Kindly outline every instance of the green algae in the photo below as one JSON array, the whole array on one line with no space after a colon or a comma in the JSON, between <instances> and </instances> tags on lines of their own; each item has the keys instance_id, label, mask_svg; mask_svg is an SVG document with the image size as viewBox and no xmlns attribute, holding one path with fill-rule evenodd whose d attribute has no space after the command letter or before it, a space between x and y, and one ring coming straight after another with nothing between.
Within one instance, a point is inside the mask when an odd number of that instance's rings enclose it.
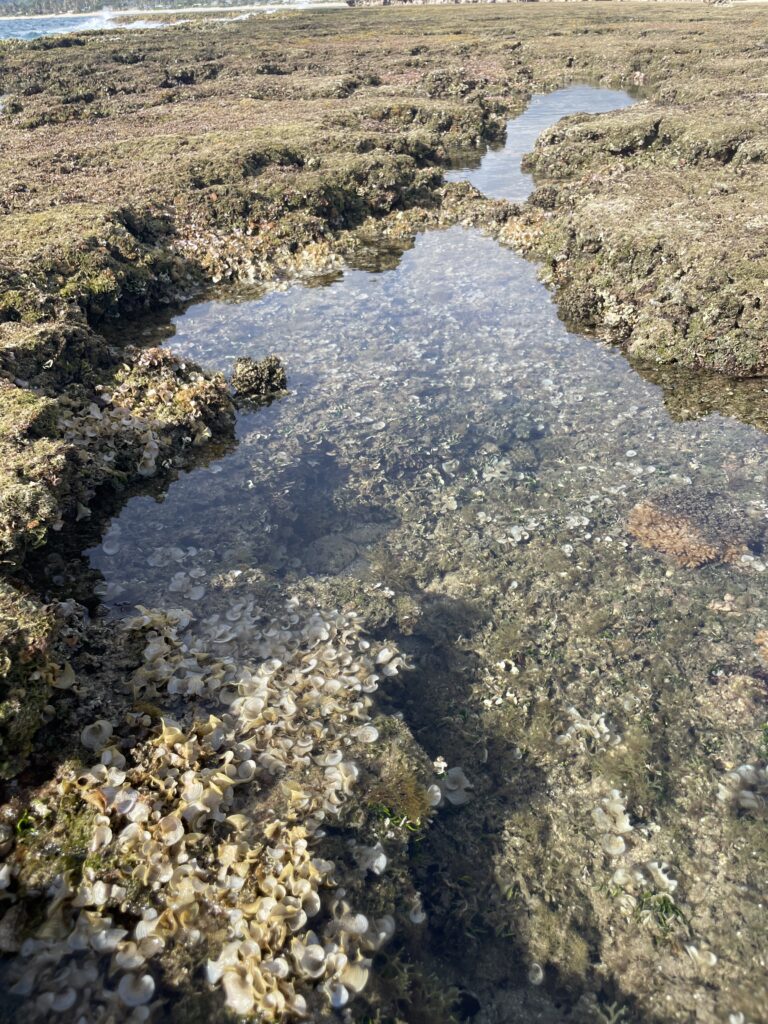
<instances>
[{"instance_id":1,"label":"green algae","mask_svg":"<svg viewBox=\"0 0 768 1024\"><path fill-rule=\"evenodd\" d=\"M97 812L95 807L83 803L78 793L74 792L55 799L50 806L38 801L38 806L23 811L16 824L16 855L25 867L23 872L24 884L30 891L46 892L60 877L67 877L75 885L89 863L89 854ZM63 772L77 770L78 766L70 763L62 767Z\"/></svg>"}]
</instances>

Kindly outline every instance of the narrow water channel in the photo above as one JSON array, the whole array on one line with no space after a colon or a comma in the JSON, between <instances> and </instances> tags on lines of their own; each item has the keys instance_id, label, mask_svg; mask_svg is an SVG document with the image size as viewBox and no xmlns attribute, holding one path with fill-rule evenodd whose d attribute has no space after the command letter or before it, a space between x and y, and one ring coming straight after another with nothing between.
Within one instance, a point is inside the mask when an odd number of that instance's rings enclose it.
<instances>
[{"instance_id":1,"label":"narrow water channel","mask_svg":"<svg viewBox=\"0 0 768 1024\"><path fill-rule=\"evenodd\" d=\"M409 851L410 888L393 910L408 969L455 988L447 1002L461 1018L479 1021L680 1020L695 999L698 1021L764 1020L759 943L750 915L760 883L754 872L765 843L736 791L749 790L761 802L759 692L766 682L766 560L768 454L763 433L722 416L677 423L667 414L659 389L641 378L617 351L566 330L533 265L473 230L454 228L420 235L395 268L379 273L351 269L323 288L297 285L253 301L203 301L175 320L171 348L207 367L228 371L237 356L278 353L287 366L291 393L269 406L239 415L237 448L219 460L181 476L161 498L131 499L88 557L103 578L101 597L113 616L135 616L134 608L184 609L182 657L215 650L228 666L276 654L258 610L266 602L291 600L296 624L306 608L354 610L373 643L392 644L405 660L381 680L373 710L382 743L388 718L402 721L431 762L443 800L428 831ZM509 128L507 143L464 176L491 196L523 200L532 187L519 162L543 129L569 113L609 111L632 101L623 93L574 86L539 98ZM172 716L184 729L210 706L205 682L190 667ZM327 996L357 1021L335 981ZM404 1007L404 1021L448 1018ZM727 773L749 762L754 774L734 783ZM445 800L445 779L452 768L459 798ZM230 1007L249 1002L230 983Z\"/></svg>"}]
</instances>

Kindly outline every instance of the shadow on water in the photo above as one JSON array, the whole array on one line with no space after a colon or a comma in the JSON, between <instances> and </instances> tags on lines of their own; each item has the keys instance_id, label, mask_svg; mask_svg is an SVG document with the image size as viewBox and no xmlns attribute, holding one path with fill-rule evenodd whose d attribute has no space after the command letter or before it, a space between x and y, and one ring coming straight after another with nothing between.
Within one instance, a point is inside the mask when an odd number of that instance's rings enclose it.
<instances>
[{"instance_id":1,"label":"shadow on water","mask_svg":"<svg viewBox=\"0 0 768 1024\"><path fill-rule=\"evenodd\" d=\"M500 874L500 836L516 819L529 820L531 807L545 798L550 784L546 767L525 751L510 758L509 740L481 723L471 711L473 687L484 666L473 641L494 619L494 609L479 600L458 599L418 591L413 580L402 580L418 607L414 630L397 635L388 627L375 634L380 641L395 641L414 667L412 672L380 695L380 711L402 715L420 745L433 760L447 753L452 764L475 764L473 801L470 807L445 808L411 852L412 875L427 915L428 933L402 938L402 956L455 993L452 1011L459 1021L483 1020L484 1024L505 1024L509 1022L559 1024L566 1020L611 1020L610 1007L623 1007L624 1019L632 1020L635 1001L623 992L619 980L608 977L597 987L575 963L546 971L543 986L530 984L537 966L530 957L537 940L531 934L531 902L535 900L525 858L521 855L519 868ZM588 907L582 909L576 926L594 965L600 964L602 933ZM595 1002L587 1005L605 1009L606 1017L572 1015L581 997L588 993ZM535 839L543 849L558 842L545 818L534 828ZM401 1006L406 1020L416 1019L423 1024L439 1024L445 1018L428 1010L410 1018L407 1006ZM549 914L574 913L550 900ZM662 1024L662 1019L645 1013L643 1024ZM494 915L492 904L503 904L503 913Z\"/></svg>"}]
</instances>

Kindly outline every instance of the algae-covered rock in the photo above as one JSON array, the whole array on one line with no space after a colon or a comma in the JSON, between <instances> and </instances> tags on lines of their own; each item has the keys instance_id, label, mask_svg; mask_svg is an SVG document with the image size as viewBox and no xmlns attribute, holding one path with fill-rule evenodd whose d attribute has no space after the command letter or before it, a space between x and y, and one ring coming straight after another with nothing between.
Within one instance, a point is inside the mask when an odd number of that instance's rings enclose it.
<instances>
[{"instance_id":1,"label":"algae-covered rock","mask_svg":"<svg viewBox=\"0 0 768 1024\"><path fill-rule=\"evenodd\" d=\"M276 355L270 355L261 360L255 360L249 357L241 357L236 361L232 377L232 384L239 398L256 399L265 398L279 393L287 389L287 376L285 368L281 360Z\"/></svg>"},{"instance_id":2,"label":"algae-covered rock","mask_svg":"<svg viewBox=\"0 0 768 1024\"><path fill-rule=\"evenodd\" d=\"M544 262L565 319L621 343L637 361L672 364L744 378L768 373L766 305L763 298L768 265L765 248L754 232L762 222L768 191L768 166L758 152L746 165L738 156L760 132L765 110L748 119L735 117L731 99L702 96L685 110L652 100L599 118L580 116L569 118L543 134L526 163L540 185L531 202L547 211L531 249Z\"/></svg>"},{"instance_id":3,"label":"algae-covered rock","mask_svg":"<svg viewBox=\"0 0 768 1024\"><path fill-rule=\"evenodd\" d=\"M234 421L234 411L222 374L206 374L193 363L181 359L168 348L149 348L131 351L131 362L116 373L114 378L115 388L109 397L113 407L129 410L132 415L141 419L145 427L160 431L181 429L189 432L196 444L215 435L220 436L231 432Z\"/></svg>"},{"instance_id":4,"label":"algae-covered rock","mask_svg":"<svg viewBox=\"0 0 768 1024\"><path fill-rule=\"evenodd\" d=\"M6 567L18 565L28 551L43 543L48 531L60 518L60 503L71 464L67 445L61 439L45 435L55 433L56 403L0 378L0 564Z\"/></svg>"}]
</instances>

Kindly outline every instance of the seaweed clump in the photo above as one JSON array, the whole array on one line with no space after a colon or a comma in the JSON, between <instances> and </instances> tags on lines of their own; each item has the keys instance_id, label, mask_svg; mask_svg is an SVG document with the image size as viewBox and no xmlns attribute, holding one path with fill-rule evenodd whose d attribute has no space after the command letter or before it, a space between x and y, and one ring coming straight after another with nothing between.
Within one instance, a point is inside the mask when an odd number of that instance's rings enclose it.
<instances>
[{"instance_id":1,"label":"seaweed clump","mask_svg":"<svg viewBox=\"0 0 768 1024\"><path fill-rule=\"evenodd\" d=\"M680 567L695 568L714 562L737 563L749 553L756 540L747 518L722 507L715 495L690 495L683 492L643 500L633 507L628 516L627 531L644 546L667 556Z\"/></svg>"},{"instance_id":2,"label":"seaweed clump","mask_svg":"<svg viewBox=\"0 0 768 1024\"><path fill-rule=\"evenodd\" d=\"M241 357L236 362L232 378L232 384L238 396L247 399L260 399L275 395L287 389L287 376L285 368L281 360L276 355L270 355L261 360L257 360L247 357Z\"/></svg>"}]
</instances>

